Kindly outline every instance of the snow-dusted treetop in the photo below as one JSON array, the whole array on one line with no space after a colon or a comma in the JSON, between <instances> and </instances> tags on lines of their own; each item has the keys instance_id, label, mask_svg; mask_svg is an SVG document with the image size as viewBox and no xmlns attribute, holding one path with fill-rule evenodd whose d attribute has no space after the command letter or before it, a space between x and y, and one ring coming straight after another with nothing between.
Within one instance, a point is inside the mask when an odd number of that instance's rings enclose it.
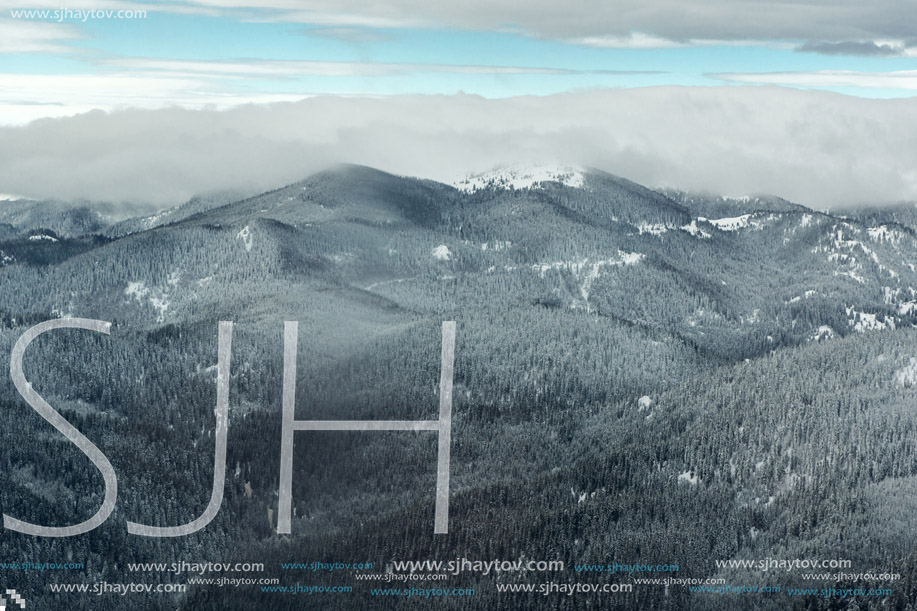
<instances>
[{"instance_id":1,"label":"snow-dusted treetop","mask_svg":"<svg viewBox=\"0 0 917 611\"><path fill-rule=\"evenodd\" d=\"M567 186L581 188L584 183L585 169L577 166L563 165L519 164L500 167L480 174L470 174L452 183L454 187L466 192L472 192L479 189L491 188L506 189L522 189L535 188L546 182L559 182Z\"/></svg>"}]
</instances>

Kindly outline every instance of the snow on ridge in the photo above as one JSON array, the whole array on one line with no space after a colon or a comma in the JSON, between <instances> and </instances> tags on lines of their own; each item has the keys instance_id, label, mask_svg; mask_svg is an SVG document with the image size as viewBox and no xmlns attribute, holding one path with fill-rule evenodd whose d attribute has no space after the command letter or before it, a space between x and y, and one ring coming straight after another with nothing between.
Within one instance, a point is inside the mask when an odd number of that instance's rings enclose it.
<instances>
[{"instance_id":1,"label":"snow on ridge","mask_svg":"<svg viewBox=\"0 0 917 611\"><path fill-rule=\"evenodd\" d=\"M43 241L58 242L58 239L46 234L37 234L29 237L28 240L31 241Z\"/></svg>"},{"instance_id":2,"label":"snow on ridge","mask_svg":"<svg viewBox=\"0 0 917 611\"><path fill-rule=\"evenodd\" d=\"M725 231L735 231L748 226L751 214L746 214L736 217L731 217L716 219L710 219L707 221L719 229Z\"/></svg>"},{"instance_id":3,"label":"snow on ridge","mask_svg":"<svg viewBox=\"0 0 917 611\"><path fill-rule=\"evenodd\" d=\"M885 224L879 226L867 228L867 233L873 241L880 242L889 242L893 244L898 244L905 235L902 231L894 228L890 228Z\"/></svg>"},{"instance_id":4,"label":"snow on ridge","mask_svg":"<svg viewBox=\"0 0 917 611\"><path fill-rule=\"evenodd\" d=\"M462 191L470 193L480 189L492 188L512 190L536 188L546 182L559 182L569 187L580 188L584 186L585 169L577 166L551 165L523 165L519 164L497 168L487 172L467 175L463 178L452 182L453 186Z\"/></svg>"},{"instance_id":5,"label":"snow on ridge","mask_svg":"<svg viewBox=\"0 0 917 611\"><path fill-rule=\"evenodd\" d=\"M718 219L703 219L723 231L737 231L741 229L750 228L756 230L760 230L764 228L765 223L779 219L781 215L772 213L765 215L761 213L750 213L734 217L726 217Z\"/></svg>"}]
</instances>

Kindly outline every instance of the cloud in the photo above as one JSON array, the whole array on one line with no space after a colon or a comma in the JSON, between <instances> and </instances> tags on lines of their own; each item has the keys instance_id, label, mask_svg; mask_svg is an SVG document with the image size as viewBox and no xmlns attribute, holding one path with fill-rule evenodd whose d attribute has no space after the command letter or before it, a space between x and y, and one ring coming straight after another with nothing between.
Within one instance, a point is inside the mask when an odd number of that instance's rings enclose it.
<instances>
[{"instance_id":1,"label":"cloud","mask_svg":"<svg viewBox=\"0 0 917 611\"><path fill-rule=\"evenodd\" d=\"M379 28L444 27L491 30L512 30L536 37L575 41L595 46L642 45L666 46L711 41L849 41L907 40L913 36L913 6L900 0L800 0L776 3L757 0L629 0L582 0L560 3L555 0L467 0L461 3L433 2L426 0L392 0L382 3L367 3L360 0L311 0L303 11L303 3L291 0L192 0L187 6L232 12L252 18L317 24L337 27L360 26Z\"/></svg>"},{"instance_id":2,"label":"cloud","mask_svg":"<svg viewBox=\"0 0 917 611\"><path fill-rule=\"evenodd\" d=\"M69 116L94 109L109 110L126 107L145 108L179 107L224 109L242 104L300 100L309 93L309 83L301 80L305 77L361 77L372 78L436 74L487 75L499 77L516 75L559 76L580 75L583 71L533 66L475 65L328 61L243 59L222 61L137 58L94 59L95 67L105 68L97 73L69 74L32 74L0 73L4 85L0 90L0 123L21 124L45 116ZM282 87L281 91L261 92L250 88L248 81L270 80ZM644 71L620 71L615 74L644 74Z\"/></svg>"},{"instance_id":3,"label":"cloud","mask_svg":"<svg viewBox=\"0 0 917 611\"><path fill-rule=\"evenodd\" d=\"M512 32L586 46L612 48L668 48L742 42L750 44L769 43L792 44L804 51L829 54L888 55L913 38L913 6L900 0L800 0L776 3L757 0L620 0L578 0L562 3L551 0L468 0L458 3L423 0L390 0L381 4L354 0L216 0L163 1L155 3L124 0L85 0L79 7L84 10L142 10L151 13L199 14L226 17L246 21L301 23L322 27L309 33L362 43L374 38L381 30L447 28ZM28 8L59 10L60 0L28 0ZM21 0L0 0L2 13L23 8Z\"/></svg>"},{"instance_id":4,"label":"cloud","mask_svg":"<svg viewBox=\"0 0 917 611\"><path fill-rule=\"evenodd\" d=\"M25 126L0 128L0 191L36 197L77 198L165 205L180 203L196 193L222 189L265 190L292 182L336 162L360 163L401 174L451 181L466 172L481 171L500 164L530 161L576 163L600 168L652 186L669 186L731 194L772 193L809 205L834 207L853 203L917 199L917 103L913 100L870 100L814 91L740 86L725 88L656 88L591 91L548 96L489 99L469 95L368 98L317 97L294 102L244 106L221 111L180 109L95 111L69 118L39 120Z\"/></svg>"},{"instance_id":5,"label":"cloud","mask_svg":"<svg viewBox=\"0 0 917 611\"><path fill-rule=\"evenodd\" d=\"M905 47L888 44L880 44L870 41L847 41L835 42L809 41L795 49L799 52L807 52L825 55L859 56L876 57L900 56L905 54Z\"/></svg>"},{"instance_id":6,"label":"cloud","mask_svg":"<svg viewBox=\"0 0 917 611\"><path fill-rule=\"evenodd\" d=\"M226 61L170 60L135 58L109 60L105 63L116 67L146 71L165 71L170 73L221 78L239 76L268 78L306 76L388 76L392 75L435 72L445 73L508 75L561 75L580 74L575 70L521 66L440 64L426 63L398 63L297 60L244 60Z\"/></svg>"},{"instance_id":7,"label":"cloud","mask_svg":"<svg viewBox=\"0 0 917 611\"><path fill-rule=\"evenodd\" d=\"M729 46L755 46L772 48L791 49L795 46L785 41L742 39L729 40L705 39L689 39L679 40L650 35L640 32L630 32L625 35L610 35L590 36L568 39L563 42L595 48L644 50L655 49L672 49L694 47Z\"/></svg>"},{"instance_id":8,"label":"cloud","mask_svg":"<svg viewBox=\"0 0 917 611\"><path fill-rule=\"evenodd\" d=\"M9 53L49 53L72 52L63 42L71 41L80 38L80 34L76 28L70 25L64 24L41 22L31 22L8 19L0 19L0 54Z\"/></svg>"},{"instance_id":9,"label":"cloud","mask_svg":"<svg viewBox=\"0 0 917 611\"><path fill-rule=\"evenodd\" d=\"M232 92L214 85L200 74L152 72L116 72L100 74L32 74L0 73L3 85L0 89L0 116L6 124L23 124L45 117L67 117L97 109L112 110L120 108L157 108L179 106L198 108L223 109L243 104L301 100L302 94L243 92Z\"/></svg>"},{"instance_id":10,"label":"cloud","mask_svg":"<svg viewBox=\"0 0 917 611\"><path fill-rule=\"evenodd\" d=\"M682 42L638 32L630 32L625 35L595 35L569 39L565 42L595 48L620 49L662 49L687 47L692 45L691 41Z\"/></svg>"},{"instance_id":11,"label":"cloud","mask_svg":"<svg viewBox=\"0 0 917 611\"><path fill-rule=\"evenodd\" d=\"M917 90L917 70L910 70L879 72L866 72L839 70L756 73L732 73L712 74L707 76L724 81L737 83L752 84L780 85L785 86L823 88L829 87L836 88L844 87L903 90L908 91Z\"/></svg>"},{"instance_id":12,"label":"cloud","mask_svg":"<svg viewBox=\"0 0 917 611\"><path fill-rule=\"evenodd\" d=\"M0 73L3 85L0 89L0 124L23 124L43 116L54 117L69 116L94 109L109 110L128 107L149 109L171 107L224 109L242 104L301 100L315 87L307 77L358 77L368 79L440 74L503 78L517 76L559 77L588 74L623 75L659 74L653 71L604 70L579 70L530 66L362 62L352 61L268 60L261 59L207 60L135 58L94 58L90 67L98 71L78 74L32 74ZM254 81L270 81L272 91L263 91L251 86Z\"/></svg>"}]
</instances>

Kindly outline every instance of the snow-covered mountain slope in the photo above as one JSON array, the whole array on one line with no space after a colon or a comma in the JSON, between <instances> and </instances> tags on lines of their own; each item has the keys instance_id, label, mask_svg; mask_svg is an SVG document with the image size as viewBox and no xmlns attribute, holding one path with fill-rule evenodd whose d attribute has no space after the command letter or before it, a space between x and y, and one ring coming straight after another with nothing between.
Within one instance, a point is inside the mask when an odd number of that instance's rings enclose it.
<instances>
[{"instance_id":1,"label":"snow-covered mountain slope","mask_svg":"<svg viewBox=\"0 0 917 611\"><path fill-rule=\"evenodd\" d=\"M546 182L558 182L567 186L579 188L583 186L586 170L582 167L566 165L530 165L519 164L496 168L484 173L467 175L463 178L453 182L453 186L465 192L472 192L483 189L524 189L535 188Z\"/></svg>"}]
</instances>

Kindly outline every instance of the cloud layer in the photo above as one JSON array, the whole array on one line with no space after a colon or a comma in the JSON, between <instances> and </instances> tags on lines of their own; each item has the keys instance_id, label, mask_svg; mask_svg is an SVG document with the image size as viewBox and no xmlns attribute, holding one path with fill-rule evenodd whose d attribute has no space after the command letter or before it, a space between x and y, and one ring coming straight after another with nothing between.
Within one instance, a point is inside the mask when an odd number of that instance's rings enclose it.
<instances>
[{"instance_id":1,"label":"cloud layer","mask_svg":"<svg viewBox=\"0 0 917 611\"><path fill-rule=\"evenodd\" d=\"M384 3L368 4L359 0L311 0L307 3L288 0L195 0L189 4L200 8L230 10L273 9L272 19L332 25L367 25L381 27L449 26L477 29L518 29L530 35L559 39L593 39L626 37L635 32L670 41L713 40L808 40L842 42L848 41L907 40L914 38L912 4L898 0L802 0L771 2L756 0L628 0L584 0L562 3L551 0L468 0L462 3L430 2L426 0L392 0Z\"/></svg>"},{"instance_id":2,"label":"cloud layer","mask_svg":"<svg viewBox=\"0 0 917 611\"><path fill-rule=\"evenodd\" d=\"M392 29L417 28L455 28L496 31L514 31L530 36L601 47L659 48L716 41L723 42L808 41L800 50L829 54L876 55L902 54L917 43L913 27L914 9L912 3L900 0L802 0L771 2L756 0L622 0L580 0L562 3L551 0L467 0L461 3L433 2L426 0L392 0L382 3L367 3L361 0L170 0L154 3L125 0L82 0L81 10L143 10L153 13L231 15L242 20L290 22L326 26L328 33L356 32L350 28ZM28 32L30 44L52 47L48 30ZM29 0L29 9L58 10L58 0ZM18 0L0 0L2 14L23 8ZM61 30L61 38L72 34Z\"/></svg>"},{"instance_id":3,"label":"cloud layer","mask_svg":"<svg viewBox=\"0 0 917 611\"><path fill-rule=\"evenodd\" d=\"M83 198L164 206L178 203L196 194L219 189L264 190L292 182L336 162L361 163L397 173L446 180L511 162L556 162L589 165L653 186L669 186L728 194L771 193L817 207L917 199L917 103L913 100L870 100L812 91L739 86L724 88L653 88L582 92L540 97L486 99L475 96L402 96L379 98L316 97L297 102L245 106L222 111L181 109L96 111L69 118L40 120L21 127L0 127L0 191L42 198Z\"/></svg>"}]
</instances>

